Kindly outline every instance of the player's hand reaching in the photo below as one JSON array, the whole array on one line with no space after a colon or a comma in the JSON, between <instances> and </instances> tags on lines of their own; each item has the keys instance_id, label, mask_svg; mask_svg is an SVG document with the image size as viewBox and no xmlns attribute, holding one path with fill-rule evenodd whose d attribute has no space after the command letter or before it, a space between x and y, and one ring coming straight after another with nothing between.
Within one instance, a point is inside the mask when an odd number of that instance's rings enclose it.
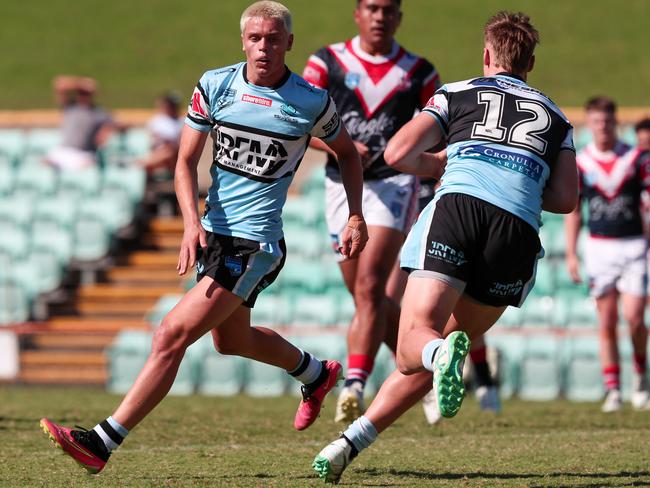
<instances>
[{"instance_id":1,"label":"player's hand reaching","mask_svg":"<svg viewBox=\"0 0 650 488\"><path fill-rule=\"evenodd\" d=\"M340 244L340 251L342 255L348 258L357 258L366 245L368 238L368 233L365 221L360 215L351 215L348 220L346 226L341 235Z\"/></svg>"},{"instance_id":2,"label":"player's hand reaching","mask_svg":"<svg viewBox=\"0 0 650 488\"><path fill-rule=\"evenodd\" d=\"M579 284L583 283L579 271L579 262L578 258L575 254L573 255L567 255L566 259L568 271L571 279L574 283Z\"/></svg>"},{"instance_id":3,"label":"player's hand reaching","mask_svg":"<svg viewBox=\"0 0 650 488\"><path fill-rule=\"evenodd\" d=\"M188 226L186 225L183 235L177 268L179 275L183 275L196 264L196 257L197 245L200 245L201 248L206 249L207 245L206 233L200 223L198 223Z\"/></svg>"}]
</instances>

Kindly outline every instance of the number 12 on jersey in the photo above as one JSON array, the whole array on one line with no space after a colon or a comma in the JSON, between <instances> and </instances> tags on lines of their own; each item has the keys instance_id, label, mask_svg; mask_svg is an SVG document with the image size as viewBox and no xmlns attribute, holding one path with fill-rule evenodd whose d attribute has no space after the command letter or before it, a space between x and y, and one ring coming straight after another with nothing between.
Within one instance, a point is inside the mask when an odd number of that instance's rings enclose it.
<instances>
[{"instance_id":1,"label":"number 12 on jersey","mask_svg":"<svg viewBox=\"0 0 650 488\"><path fill-rule=\"evenodd\" d=\"M541 102L525 99L515 99L516 115L512 118L517 120L510 124L503 123L505 93L487 90L477 91L478 103L487 107L482 121L474 123L472 131L472 138L486 139L498 142L504 142L508 144L525 148L541 155L545 154L547 146L547 141L541 137L551 126L551 117L547 109ZM520 120L519 114L527 114L531 115Z\"/></svg>"}]
</instances>

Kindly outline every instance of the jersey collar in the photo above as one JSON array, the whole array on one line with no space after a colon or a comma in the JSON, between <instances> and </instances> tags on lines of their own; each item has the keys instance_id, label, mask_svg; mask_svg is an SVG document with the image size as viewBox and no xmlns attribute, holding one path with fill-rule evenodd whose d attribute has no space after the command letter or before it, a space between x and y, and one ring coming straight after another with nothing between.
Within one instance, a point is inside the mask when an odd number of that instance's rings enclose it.
<instances>
[{"instance_id":1,"label":"jersey collar","mask_svg":"<svg viewBox=\"0 0 650 488\"><path fill-rule=\"evenodd\" d=\"M265 90L276 90L285 84L291 75L291 72L285 64L285 73L281 79L275 85L267 87L268 86L259 86L252 83L248 80L247 75L247 66L246 62L243 63L242 74L244 80L247 84L252 86L258 89Z\"/></svg>"},{"instance_id":2,"label":"jersey collar","mask_svg":"<svg viewBox=\"0 0 650 488\"><path fill-rule=\"evenodd\" d=\"M507 72L503 71L505 72L500 72L495 74L494 76L502 76L512 78L520 81L525 83L524 79L521 77L515 74Z\"/></svg>"},{"instance_id":3,"label":"jersey collar","mask_svg":"<svg viewBox=\"0 0 650 488\"><path fill-rule=\"evenodd\" d=\"M363 60L373 64L379 64L384 63L395 58L398 54L400 50L399 44L394 40L392 45L391 52L387 55L372 55L366 52L361 48L360 41L360 37L358 35L351 39L350 43L352 50L356 56Z\"/></svg>"}]
</instances>

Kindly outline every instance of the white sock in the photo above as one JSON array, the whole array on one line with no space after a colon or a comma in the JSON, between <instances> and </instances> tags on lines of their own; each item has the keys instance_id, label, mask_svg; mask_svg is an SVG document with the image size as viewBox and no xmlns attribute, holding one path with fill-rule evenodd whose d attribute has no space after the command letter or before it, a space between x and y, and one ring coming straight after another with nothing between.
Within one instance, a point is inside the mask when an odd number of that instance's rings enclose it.
<instances>
[{"instance_id":1,"label":"white sock","mask_svg":"<svg viewBox=\"0 0 650 488\"><path fill-rule=\"evenodd\" d=\"M357 450L359 452L368 447L375 441L378 435L376 428L365 416L361 416L350 425L347 430L342 433L353 445Z\"/></svg>"},{"instance_id":2,"label":"white sock","mask_svg":"<svg viewBox=\"0 0 650 488\"><path fill-rule=\"evenodd\" d=\"M427 343L424 347L421 354L422 362L424 368L432 372L433 372L433 359L435 354L437 350L444 341L443 339L434 339Z\"/></svg>"},{"instance_id":3,"label":"white sock","mask_svg":"<svg viewBox=\"0 0 650 488\"><path fill-rule=\"evenodd\" d=\"M301 350L302 357L296 369L287 372L292 376L299 381L306 385L308 385L316 381L319 377L323 368L323 364L317 359L309 353Z\"/></svg>"},{"instance_id":4,"label":"white sock","mask_svg":"<svg viewBox=\"0 0 650 488\"><path fill-rule=\"evenodd\" d=\"M129 432L128 430L111 417L108 417L107 419L96 426L93 430L98 434L109 453L116 449L122 442Z\"/></svg>"}]
</instances>

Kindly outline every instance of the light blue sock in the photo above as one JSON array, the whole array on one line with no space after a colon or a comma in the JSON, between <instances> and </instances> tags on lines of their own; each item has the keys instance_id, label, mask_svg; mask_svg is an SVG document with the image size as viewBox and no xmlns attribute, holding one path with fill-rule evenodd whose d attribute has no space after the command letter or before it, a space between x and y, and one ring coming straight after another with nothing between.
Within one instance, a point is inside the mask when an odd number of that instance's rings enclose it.
<instances>
[{"instance_id":1,"label":"light blue sock","mask_svg":"<svg viewBox=\"0 0 650 488\"><path fill-rule=\"evenodd\" d=\"M429 371L433 372L433 358L435 353L440 346L445 341L442 339L434 339L427 343L424 347L421 354L423 367Z\"/></svg>"},{"instance_id":2,"label":"light blue sock","mask_svg":"<svg viewBox=\"0 0 650 488\"><path fill-rule=\"evenodd\" d=\"M368 447L375 441L378 435L377 431L373 424L365 416L361 416L350 425L347 430L342 433L354 446L359 452Z\"/></svg>"}]
</instances>

